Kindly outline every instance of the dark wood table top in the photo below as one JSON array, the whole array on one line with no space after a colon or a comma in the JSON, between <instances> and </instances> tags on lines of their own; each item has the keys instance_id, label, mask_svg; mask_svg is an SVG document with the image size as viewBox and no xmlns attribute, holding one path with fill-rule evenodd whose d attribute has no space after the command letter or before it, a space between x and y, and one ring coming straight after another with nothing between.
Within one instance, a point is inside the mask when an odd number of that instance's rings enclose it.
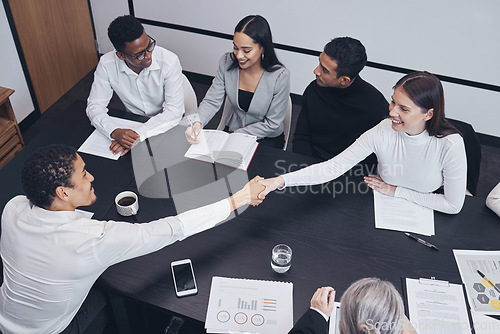
<instances>
[{"instance_id":1,"label":"dark wood table top","mask_svg":"<svg viewBox=\"0 0 500 334\"><path fill-rule=\"evenodd\" d=\"M212 276L217 276L294 282L294 317L296 321L308 307L311 296L318 287L329 285L337 289L337 300L352 282L363 277L378 277L392 282L402 292L402 277L433 277L460 283L460 276L451 249L496 250L499 244L500 220L485 205L485 199L467 196L463 210L455 216L435 212L435 236L424 238L440 248L436 251L417 243L400 232L374 229L373 195L363 184L356 170L325 185L292 188L270 194L260 206L248 208L238 216L210 230L183 240L154 253L120 263L107 269L98 281L99 285L133 298L201 321L205 320ZM137 191L130 153L116 161L82 154L88 169L95 177L94 187L98 198L97 203L86 209L95 212L95 218L144 222L177 213L173 198L150 198L140 195L138 216L123 218L116 213L113 200L117 193L124 190ZM85 114L85 105L83 101L72 106L66 113L47 128L0 172L0 183L3 189L0 195L0 208L15 195L22 193L19 179L20 167L26 156L37 148L52 143L67 143L78 148L93 130ZM317 162L313 158L261 146L257 150L248 172L249 179L257 175L271 177ZM192 259L199 292L196 296L176 298L169 262L185 258ZM277 274L269 267L272 247L280 243L288 244L293 250L292 267L286 274ZM187 144L178 136L172 142L180 153ZM222 198L209 197L212 202Z\"/></svg>"}]
</instances>

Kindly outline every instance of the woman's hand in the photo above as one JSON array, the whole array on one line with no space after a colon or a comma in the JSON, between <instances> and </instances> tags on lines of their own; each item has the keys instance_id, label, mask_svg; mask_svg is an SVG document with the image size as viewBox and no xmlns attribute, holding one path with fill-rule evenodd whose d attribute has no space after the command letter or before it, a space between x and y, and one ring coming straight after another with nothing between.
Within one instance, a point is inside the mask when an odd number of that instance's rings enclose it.
<instances>
[{"instance_id":1,"label":"woman's hand","mask_svg":"<svg viewBox=\"0 0 500 334\"><path fill-rule=\"evenodd\" d=\"M280 176L277 177L268 179L262 179L258 182L266 188L258 195L258 198L264 200L268 193L284 186L285 186L285 182L283 178Z\"/></svg>"},{"instance_id":2,"label":"woman's hand","mask_svg":"<svg viewBox=\"0 0 500 334\"><path fill-rule=\"evenodd\" d=\"M258 196L261 192L265 190L264 186L258 182L264 179L258 175L251 180L239 191L232 196L230 198L231 205L231 209L234 210L244 205L249 205L256 206L262 203L263 199L258 198Z\"/></svg>"},{"instance_id":3,"label":"woman's hand","mask_svg":"<svg viewBox=\"0 0 500 334\"><path fill-rule=\"evenodd\" d=\"M364 176L364 181L370 188L388 196L394 197L395 191L397 187L392 185L388 184L382 180L380 176L376 175L370 175L365 177Z\"/></svg>"},{"instance_id":4,"label":"woman's hand","mask_svg":"<svg viewBox=\"0 0 500 334\"><path fill-rule=\"evenodd\" d=\"M311 300L311 307L319 310L328 316L330 316L333 310L334 304L335 294L335 290L331 287L323 287L317 289L313 296Z\"/></svg>"},{"instance_id":5,"label":"woman's hand","mask_svg":"<svg viewBox=\"0 0 500 334\"><path fill-rule=\"evenodd\" d=\"M196 122L191 126L187 127L185 133L187 141L191 144L194 144L199 143L198 136L200 134L201 130L201 124L200 122Z\"/></svg>"}]
</instances>

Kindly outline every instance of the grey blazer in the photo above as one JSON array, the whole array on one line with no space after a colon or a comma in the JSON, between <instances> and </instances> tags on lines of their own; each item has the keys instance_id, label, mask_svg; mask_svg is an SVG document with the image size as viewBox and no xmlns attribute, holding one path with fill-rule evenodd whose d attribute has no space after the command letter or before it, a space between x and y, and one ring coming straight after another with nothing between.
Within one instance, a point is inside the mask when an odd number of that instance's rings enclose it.
<instances>
[{"instance_id":1,"label":"grey blazer","mask_svg":"<svg viewBox=\"0 0 500 334\"><path fill-rule=\"evenodd\" d=\"M270 137L275 137L283 133L283 122L286 112L290 90L290 81L289 72L286 68L282 67L273 72L264 71L250 104L248 113L241 109L238 102L239 68L228 70L232 62L231 57L231 53L226 53L221 57L217 74L199 107L198 112L202 125L205 126L219 110L225 98L226 94L232 106L232 114L227 118L226 123L230 131L254 135L259 138Z\"/></svg>"}]
</instances>

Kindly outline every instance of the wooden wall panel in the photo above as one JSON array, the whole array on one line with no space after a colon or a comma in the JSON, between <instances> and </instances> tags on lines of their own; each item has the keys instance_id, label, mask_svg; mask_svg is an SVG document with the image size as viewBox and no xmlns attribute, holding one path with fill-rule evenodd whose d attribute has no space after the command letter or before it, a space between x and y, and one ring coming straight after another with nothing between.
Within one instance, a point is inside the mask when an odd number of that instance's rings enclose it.
<instances>
[{"instance_id":1,"label":"wooden wall panel","mask_svg":"<svg viewBox=\"0 0 500 334\"><path fill-rule=\"evenodd\" d=\"M40 110L42 113L63 95L96 66L98 61L87 0L8 0L15 24Z\"/></svg>"}]
</instances>

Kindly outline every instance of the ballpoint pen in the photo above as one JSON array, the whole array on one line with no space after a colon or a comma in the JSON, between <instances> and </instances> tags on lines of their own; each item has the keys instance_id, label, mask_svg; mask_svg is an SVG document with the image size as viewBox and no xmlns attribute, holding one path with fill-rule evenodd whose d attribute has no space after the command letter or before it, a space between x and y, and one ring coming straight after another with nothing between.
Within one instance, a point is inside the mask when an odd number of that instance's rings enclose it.
<instances>
[{"instance_id":1,"label":"ballpoint pen","mask_svg":"<svg viewBox=\"0 0 500 334\"><path fill-rule=\"evenodd\" d=\"M489 278L485 277L485 275L479 270L477 270L477 273L491 285L492 285L493 288L499 293L500 293L500 290L499 289Z\"/></svg>"},{"instance_id":2,"label":"ballpoint pen","mask_svg":"<svg viewBox=\"0 0 500 334\"><path fill-rule=\"evenodd\" d=\"M406 233L404 234L411 238L420 243L430 248L432 248L436 250L436 251L439 250L436 246L428 242L413 235L409 233Z\"/></svg>"}]
</instances>

